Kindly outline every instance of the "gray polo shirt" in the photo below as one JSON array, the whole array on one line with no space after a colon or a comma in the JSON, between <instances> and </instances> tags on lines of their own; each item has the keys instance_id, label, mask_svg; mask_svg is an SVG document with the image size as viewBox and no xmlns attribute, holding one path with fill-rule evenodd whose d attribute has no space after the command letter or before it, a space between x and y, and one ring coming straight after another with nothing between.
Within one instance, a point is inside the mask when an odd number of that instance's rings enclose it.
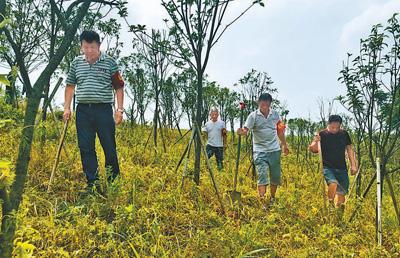
<instances>
[{"instance_id":1,"label":"gray polo shirt","mask_svg":"<svg viewBox=\"0 0 400 258\"><path fill-rule=\"evenodd\" d=\"M225 123L225 122L221 120L216 120L218 121L214 122L210 120L204 125L203 130L203 131L207 132L208 140L207 144L214 147L223 147L223 141L222 130L226 128Z\"/></svg>"},{"instance_id":2,"label":"gray polo shirt","mask_svg":"<svg viewBox=\"0 0 400 258\"><path fill-rule=\"evenodd\" d=\"M253 148L254 152L272 152L281 150L277 131L277 125L280 120L279 112L271 109L267 117L264 116L258 108L257 110L252 112L248 117L244 126L253 132Z\"/></svg>"},{"instance_id":3,"label":"gray polo shirt","mask_svg":"<svg viewBox=\"0 0 400 258\"><path fill-rule=\"evenodd\" d=\"M75 58L71 65L66 82L68 84L76 85L76 97L77 103L114 103L114 93L112 85L112 75L119 70L116 61L111 57L102 52L97 62L93 64L89 64L86 60L84 54Z\"/></svg>"}]
</instances>

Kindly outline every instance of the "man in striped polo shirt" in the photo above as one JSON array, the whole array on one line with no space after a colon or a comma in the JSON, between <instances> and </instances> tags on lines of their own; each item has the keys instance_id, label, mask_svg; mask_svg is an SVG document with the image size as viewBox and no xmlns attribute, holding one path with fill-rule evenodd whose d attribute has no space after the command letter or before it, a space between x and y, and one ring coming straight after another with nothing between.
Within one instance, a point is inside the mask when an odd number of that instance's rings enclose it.
<instances>
[{"instance_id":1,"label":"man in striped polo shirt","mask_svg":"<svg viewBox=\"0 0 400 258\"><path fill-rule=\"evenodd\" d=\"M76 111L76 124L78 141L83 169L87 179L88 185L88 191L93 191L94 185L99 191L98 176L98 163L95 148L95 137L98 136L105 155L105 163L108 174L108 179L111 183L120 173L117 155L115 136L115 124L121 124L123 117L124 82L120 74L116 61L111 57L100 51L100 35L93 31L84 31L80 36L81 48L83 55L76 57L72 63L70 69L66 82L64 112L64 119L67 120L71 118L71 103L74 93L76 96L76 102L78 103ZM115 92L116 106L115 113L113 110Z\"/></svg>"}]
</instances>

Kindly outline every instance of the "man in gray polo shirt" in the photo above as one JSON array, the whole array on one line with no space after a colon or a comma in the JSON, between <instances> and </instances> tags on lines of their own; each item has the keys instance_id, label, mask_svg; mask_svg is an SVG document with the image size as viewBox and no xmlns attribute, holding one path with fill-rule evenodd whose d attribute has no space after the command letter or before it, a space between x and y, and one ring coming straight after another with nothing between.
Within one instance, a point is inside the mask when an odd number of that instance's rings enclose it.
<instances>
[{"instance_id":1,"label":"man in gray polo shirt","mask_svg":"<svg viewBox=\"0 0 400 258\"><path fill-rule=\"evenodd\" d=\"M100 51L100 37L95 31L85 31L80 35L81 49L84 55L76 57L71 65L66 82L64 112L64 119L69 120L71 116L71 103L74 93L76 96L77 105L76 116L76 124L78 141L83 169L87 179L88 187L88 191L92 192L94 185L99 191L98 176L98 163L95 148L95 138L97 133L105 155L105 163L108 174L108 180L111 182L117 177L120 171L117 157L115 135L115 124L119 124L122 122L123 112L124 83L118 69L116 61L111 57ZM116 98L117 106L113 112L114 98L114 91Z\"/></svg>"},{"instance_id":2,"label":"man in gray polo shirt","mask_svg":"<svg viewBox=\"0 0 400 258\"><path fill-rule=\"evenodd\" d=\"M272 204L275 200L275 195L278 187L281 183L281 165L280 161L281 155L281 151L283 151L284 155L289 155L289 150L286 141L284 131L285 128L277 111L271 109L272 97L268 92L260 95L258 103L259 107L256 111L252 112L248 117L244 127L238 129L238 134L246 136L251 129L253 133L253 139L254 159L258 174L258 190L260 196L263 200L266 192L266 186L270 185L271 196L270 201Z\"/></svg>"}]
</instances>

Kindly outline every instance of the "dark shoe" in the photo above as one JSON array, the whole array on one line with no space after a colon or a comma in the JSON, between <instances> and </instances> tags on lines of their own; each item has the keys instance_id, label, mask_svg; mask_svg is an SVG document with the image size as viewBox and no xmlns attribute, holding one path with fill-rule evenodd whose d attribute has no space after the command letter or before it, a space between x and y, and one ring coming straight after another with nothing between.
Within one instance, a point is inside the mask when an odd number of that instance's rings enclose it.
<instances>
[{"instance_id":1,"label":"dark shoe","mask_svg":"<svg viewBox=\"0 0 400 258\"><path fill-rule=\"evenodd\" d=\"M84 191L87 195L98 193L101 194L102 191L100 181L97 180L97 181L89 183L88 184Z\"/></svg>"},{"instance_id":2,"label":"dark shoe","mask_svg":"<svg viewBox=\"0 0 400 258\"><path fill-rule=\"evenodd\" d=\"M109 175L107 179L108 183L111 184L116 180L119 175L117 174L113 175Z\"/></svg>"}]
</instances>

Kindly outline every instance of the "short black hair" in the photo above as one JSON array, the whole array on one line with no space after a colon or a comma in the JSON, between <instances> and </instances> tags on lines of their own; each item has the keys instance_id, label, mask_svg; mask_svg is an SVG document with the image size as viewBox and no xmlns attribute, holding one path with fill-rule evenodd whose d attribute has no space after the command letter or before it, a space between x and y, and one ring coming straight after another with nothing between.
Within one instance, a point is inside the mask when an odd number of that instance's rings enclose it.
<instances>
[{"instance_id":1,"label":"short black hair","mask_svg":"<svg viewBox=\"0 0 400 258\"><path fill-rule=\"evenodd\" d=\"M260 95L258 101L267 101L272 102L273 98L272 97L269 93L264 93Z\"/></svg>"},{"instance_id":2,"label":"short black hair","mask_svg":"<svg viewBox=\"0 0 400 258\"><path fill-rule=\"evenodd\" d=\"M338 123L342 124L343 120L341 116L337 115L330 115L328 121L329 124L334 122L338 122Z\"/></svg>"},{"instance_id":3,"label":"short black hair","mask_svg":"<svg viewBox=\"0 0 400 258\"><path fill-rule=\"evenodd\" d=\"M80 42L85 41L89 43L96 42L100 44L100 37L98 33L94 31L90 30L84 30L80 35Z\"/></svg>"}]
</instances>

